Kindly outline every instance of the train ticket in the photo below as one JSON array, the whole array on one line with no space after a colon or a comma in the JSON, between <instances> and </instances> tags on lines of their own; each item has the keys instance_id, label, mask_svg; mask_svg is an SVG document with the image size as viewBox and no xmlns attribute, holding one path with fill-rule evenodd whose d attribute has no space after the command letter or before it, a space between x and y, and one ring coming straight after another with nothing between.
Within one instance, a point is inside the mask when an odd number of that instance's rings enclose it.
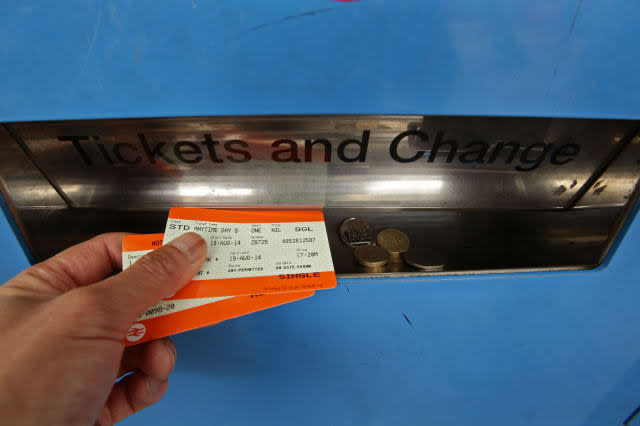
<instances>
[{"instance_id":1,"label":"train ticket","mask_svg":"<svg viewBox=\"0 0 640 426\"><path fill-rule=\"evenodd\" d=\"M129 328L124 344L128 346L202 327L214 324L229 319L310 297L315 291L303 291L263 295L256 295L212 297L188 297L189 293L199 293L198 288L202 283L192 282L170 298L163 300L148 308L138 316L137 321ZM163 234L142 234L125 236L122 243L123 251L123 269L127 269L141 257L162 245ZM189 287L196 287L185 292Z\"/></svg>"},{"instance_id":2,"label":"train ticket","mask_svg":"<svg viewBox=\"0 0 640 426\"><path fill-rule=\"evenodd\" d=\"M194 278L194 282L203 283L193 295L213 297L303 291L334 288L337 284L323 216L321 211L238 211L175 207L170 210L163 240L165 244L184 233L195 232L202 236L208 244L208 256L203 266Z\"/></svg>"},{"instance_id":3,"label":"train ticket","mask_svg":"<svg viewBox=\"0 0 640 426\"><path fill-rule=\"evenodd\" d=\"M153 234L135 234L124 236L122 243L122 267L124 271L140 258L153 250L162 246L164 234L160 233Z\"/></svg>"}]
</instances>

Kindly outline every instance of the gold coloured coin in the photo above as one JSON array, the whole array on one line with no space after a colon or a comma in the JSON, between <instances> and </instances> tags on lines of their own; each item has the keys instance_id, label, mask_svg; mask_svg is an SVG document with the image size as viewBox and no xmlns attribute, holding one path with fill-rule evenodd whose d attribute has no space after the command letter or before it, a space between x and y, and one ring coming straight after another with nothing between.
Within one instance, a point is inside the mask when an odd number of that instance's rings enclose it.
<instances>
[{"instance_id":1,"label":"gold coloured coin","mask_svg":"<svg viewBox=\"0 0 640 426\"><path fill-rule=\"evenodd\" d=\"M387 265L379 267L363 267L363 272L364 272L372 274L379 274L387 272Z\"/></svg>"},{"instance_id":2,"label":"gold coloured coin","mask_svg":"<svg viewBox=\"0 0 640 426\"><path fill-rule=\"evenodd\" d=\"M389 253L384 249L378 246L370 245L366 246L362 246L358 247L354 250L354 255L357 261L363 266L372 268L379 267L386 265L389 261Z\"/></svg>"},{"instance_id":3,"label":"gold coloured coin","mask_svg":"<svg viewBox=\"0 0 640 426\"><path fill-rule=\"evenodd\" d=\"M410 243L409 239L406 234L399 230L392 228L388 228L378 232L376 240L378 245L388 251L392 257L397 258L409 249Z\"/></svg>"},{"instance_id":4,"label":"gold coloured coin","mask_svg":"<svg viewBox=\"0 0 640 426\"><path fill-rule=\"evenodd\" d=\"M436 252L428 250L410 250L402 254L403 261L407 264L423 271L438 271L444 269L445 265L445 257Z\"/></svg>"},{"instance_id":5,"label":"gold coloured coin","mask_svg":"<svg viewBox=\"0 0 640 426\"><path fill-rule=\"evenodd\" d=\"M364 220L357 218L349 218L342 222L339 229L339 235L342 242L346 245L353 248L361 246L372 245L375 239L375 233L372 227Z\"/></svg>"},{"instance_id":6,"label":"gold coloured coin","mask_svg":"<svg viewBox=\"0 0 640 426\"><path fill-rule=\"evenodd\" d=\"M391 263L391 259L388 264L378 267L362 267L363 272L374 274L405 272L406 271L406 267L404 263Z\"/></svg>"}]
</instances>

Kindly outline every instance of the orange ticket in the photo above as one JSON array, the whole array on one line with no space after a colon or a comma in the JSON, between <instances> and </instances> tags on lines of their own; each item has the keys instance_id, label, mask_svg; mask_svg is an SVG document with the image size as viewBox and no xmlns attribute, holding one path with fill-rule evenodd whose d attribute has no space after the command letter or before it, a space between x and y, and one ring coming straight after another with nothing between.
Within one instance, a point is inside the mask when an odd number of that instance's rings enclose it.
<instances>
[{"instance_id":1,"label":"orange ticket","mask_svg":"<svg viewBox=\"0 0 640 426\"><path fill-rule=\"evenodd\" d=\"M213 297L185 298L181 290L172 297L165 299L150 307L140 314L136 322L129 329L125 339L125 345L128 346L214 324L226 320L306 298L313 295L315 291L304 291L263 295L251 295L232 297ZM161 246L163 234L143 234L139 235L128 235L123 240L123 269L126 269L145 254ZM191 282L184 287L199 286L198 282Z\"/></svg>"},{"instance_id":2,"label":"orange ticket","mask_svg":"<svg viewBox=\"0 0 640 426\"><path fill-rule=\"evenodd\" d=\"M175 207L170 210L163 242L166 243L187 232L196 232L204 238L208 245L208 257L200 271L195 276L193 282L201 285L187 287L180 292L180 297L215 297L303 291L334 288L337 284L323 214L319 211L295 210L238 211Z\"/></svg>"}]
</instances>

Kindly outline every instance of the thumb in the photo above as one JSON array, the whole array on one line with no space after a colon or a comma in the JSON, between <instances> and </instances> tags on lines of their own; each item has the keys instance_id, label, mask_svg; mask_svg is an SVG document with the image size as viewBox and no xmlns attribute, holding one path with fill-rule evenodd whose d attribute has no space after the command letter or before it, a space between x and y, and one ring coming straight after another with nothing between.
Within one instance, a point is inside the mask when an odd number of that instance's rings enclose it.
<instances>
[{"instance_id":1,"label":"thumb","mask_svg":"<svg viewBox=\"0 0 640 426\"><path fill-rule=\"evenodd\" d=\"M207 247L204 239L195 233L187 233L173 240L169 243L145 255L126 270L95 285L94 288L102 293L118 311L123 327L127 328L143 310L180 289L189 282L202 266L207 253Z\"/></svg>"}]
</instances>

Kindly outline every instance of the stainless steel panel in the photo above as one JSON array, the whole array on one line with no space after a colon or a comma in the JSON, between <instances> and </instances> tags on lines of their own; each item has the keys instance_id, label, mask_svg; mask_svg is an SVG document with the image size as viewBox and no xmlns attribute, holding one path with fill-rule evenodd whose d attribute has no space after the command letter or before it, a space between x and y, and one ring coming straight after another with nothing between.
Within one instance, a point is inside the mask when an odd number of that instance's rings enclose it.
<instances>
[{"instance_id":1,"label":"stainless steel panel","mask_svg":"<svg viewBox=\"0 0 640 426\"><path fill-rule=\"evenodd\" d=\"M38 261L93 235L106 231L162 232L170 206L274 208L280 206L323 208L335 267L340 276L360 277L417 276L501 271L587 269L601 263L638 195L640 140L637 121L528 118L388 116L315 116L311 117L221 117L75 121L4 124L9 132L0 133L0 177L4 185L3 193ZM360 266L353 258L352 250L340 241L337 227L348 217L365 218L376 230L395 226L410 237L413 252L426 257L435 252L446 261L443 272L424 272L399 262L374 271Z\"/></svg>"},{"instance_id":2,"label":"stainless steel panel","mask_svg":"<svg viewBox=\"0 0 640 426\"><path fill-rule=\"evenodd\" d=\"M35 209L46 215L57 209L65 209L69 206L61 196L61 191L56 189L56 184L51 182L36 165L33 160L10 134L4 126L0 125L0 190L16 227L16 231L21 233L29 259L44 259L49 251L40 244L37 236L33 234L32 227L26 226L24 220L24 213L30 209Z\"/></svg>"},{"instance_id":3,"label":"stainless steel panel","mask_svg":"<svg viewBox=\"0 0 640 426\"><path fill-rule=\"evenodd\" d=\"M330 208L324 210L334 265L339 276L380 276L409 275L413 276L434 275L402 264L395 264L373 272L357 264L353 257L353 250L340 241L338 227L343 220L356 215L366 220L377 230L391 226L400 229L410 237L412 249L419 250L436 250L446 258L446 269L436 274L449 274L496 271L570 269L586 269L597 265L615 229L615 220L623 212L623 208L575 209L568 211L465 211L406 209L356 209ZM26 227L34 238L37 250L45 258L75 243L103 232L122 231L141 233L163 232L168 210L139 211L75 208L62 210L30 209L20 211Z\"/></svg>"},{"instance_id":4,"label":"stainless steel panel","mask_svg":"<svg viewBox=\"0 0 640 426\"><path fill-rule=\"evenodd\" d=\"M415 117L266 117L111 120L16 124L11 127L33 153L45 171L77 207L107 208L118 204L130 209L160 209L170 205L229 206L271 205L378 208L531 209L564 207L616 144L632 128L630 121L523 118ZM315 141L314 149L304 148ZM409 129L415 133L401 137Z\"/></svg>"},{"instance_id":5,"label":"stainless steel panel","mask_svg":"<svg viewBox=\"0 0 640 426\"><path fill-rule=\"evenodd\" d=\"M576 204L575 208L596 207L607 207L622 206L626 205L632 196L637 185L640 174L640 134L634 138L620 155L617 156L603 174L597 177L589 188Z\"/></svg>"},{"instance_id":6,"label":"stainless steel panel","mask_svg":"<svg viewBox=\"0 0 640 426\"><path fill-rule=\"evenodd\" d=\"M12 136L8 132L4 126L0 125L0 179L5 197L14 208L64 208L69 206L56 190L56 184L47 178Z\"/></svg>"}]
</instances>

